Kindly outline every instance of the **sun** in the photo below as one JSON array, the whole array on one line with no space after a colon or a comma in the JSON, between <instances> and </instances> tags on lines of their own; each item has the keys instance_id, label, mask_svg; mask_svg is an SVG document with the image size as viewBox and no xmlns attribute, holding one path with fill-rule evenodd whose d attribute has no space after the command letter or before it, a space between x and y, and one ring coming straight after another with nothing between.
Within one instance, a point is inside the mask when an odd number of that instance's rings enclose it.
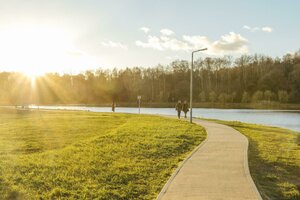
<instances>
[{"instance_id":1,"label":"sun","mask_svg":"<svg viewBox=\"0 0 300 200\"><path fill-rule=\"evenodd\" d=\"M78 33L73 31L67 27L49 25L46 24L42 25L22 23L20 24L13 24L9 26L0 27L0 67L5 66L11 71L21 72L27 75L33 80L39 75L46 73L50 73L54 72L63 73L73 71L79 71L88 67L95 66L99 64L95 56L87 53L80 48L82 48L78 39L81 37Z\"/></svg>"},{"instance_id":2,"label":"sun","mask_svg":"<svg viewBox=\"0 0 300 200\"><path fill-rule=\"evenodd\" d=\"M60 67L70 63L76 58L71 52L77 52L73 40L74 39L70 33L63 28L47 26L43 27L37 26L32 26L28 25L24 26L19 25L17 27L0 30L0 46L1 64L7 66L8 66L17 71L25 72L29 77L34 78L42 72L57 71Z\"/></svg>"},{"instance_id":3,"label":"sun","mask_svg":"<svg viewBox=\"0 0 300 200\"><path fill-rule=\"evenodd\" d=\"M38 77L43 75L44 74L36 70L27 70L27 71L23 73L29 78L31 83L31 87L35 87L36 83L36 80Z\"/></svg>"}]
</instances>

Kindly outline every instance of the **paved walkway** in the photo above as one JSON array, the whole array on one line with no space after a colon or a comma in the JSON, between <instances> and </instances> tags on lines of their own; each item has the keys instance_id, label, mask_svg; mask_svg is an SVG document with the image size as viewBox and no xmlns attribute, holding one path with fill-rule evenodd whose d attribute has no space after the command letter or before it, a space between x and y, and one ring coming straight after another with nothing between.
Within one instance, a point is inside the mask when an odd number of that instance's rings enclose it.
<instances>
[{"instance_id":1,"label":"paved walkway","mask_svg":"<svg viewBox=\"0 0 300 200\"><path fill-rule=\"evenodd\" d=\"M254 184L249 172L247 157L248 141L246 137L231 127L212 122L194 119L194 122L202 126L206 129L208 136L206 140L192 155L189 159L187 159L180 169L172 176L159 195L157 199L170 200L200 199L207 200L257 200L261 198Z\"/></svg>"}]
</instances>

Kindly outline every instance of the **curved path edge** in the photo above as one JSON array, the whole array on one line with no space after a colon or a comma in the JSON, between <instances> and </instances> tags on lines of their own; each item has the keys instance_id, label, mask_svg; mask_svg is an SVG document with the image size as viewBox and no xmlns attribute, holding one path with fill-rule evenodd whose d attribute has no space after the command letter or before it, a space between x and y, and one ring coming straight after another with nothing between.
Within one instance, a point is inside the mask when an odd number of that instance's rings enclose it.
<instances>
[{"instance_id":1,"label":"curved path edge","mask_svg":"<svg viewBox=\"0 0 300 200\"><path fill-rule=\"evenodd\" d=\"M245 173L250 184L253 190L256 194L258 200L263 200L253 180L251 175L249 166L248 161L248 155L249 141L247 137L245 135L241 134L242 136L246 138L247 142L247 148L245 150L244 164L245 168L243 169L245 169Z\"/></svg>"},{"instance_id":2,"label":"curved path edge","mask_svg":"<svg viewBox=\"0 0 300 200\"><path fill-rule=\"evenodd\" d=\"M251 176L248 163L248 151L249 141L244 135L231 127L214 122L195 119L194 123L204 127L207 133L207 138L201 143L182 161L166 183L157 197L156 200L181 199L218 199L222 200L229 199L234 199L263 200ZM172 116L163 116L167 118Z\"/></svg>"},{"instance_id":3,"label":"curved path edge","mask_svg":"<svg viewBox=\"0 0 300 200\"><path fill-rule=\"evenodd\" d=\"M181 162L177 168L173 173L166 183L157 197L156 200L161 200L163 196L166 192L169 187L169 186L173 180L180 171L181 169L184 165L193 155L195 153L205 144L208 139L208 133L207 136L205 140L201 142L198 146L196 146L192 152Z\"/></svg>"}]
</instances>

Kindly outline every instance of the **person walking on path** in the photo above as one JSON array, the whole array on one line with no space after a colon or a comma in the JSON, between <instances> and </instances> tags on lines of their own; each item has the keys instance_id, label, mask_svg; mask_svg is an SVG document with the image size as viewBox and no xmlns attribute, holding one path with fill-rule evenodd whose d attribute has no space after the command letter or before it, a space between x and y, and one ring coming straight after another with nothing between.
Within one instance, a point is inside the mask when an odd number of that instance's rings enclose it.
<instances>
[{"instance_id":1,"label":"person walking on path","mask_svg":"<svg viewBox=\"0 0 300 200\"><path fill-rule=\"evenodd\" d=\"M112 112L115 112L115 108L116 106L115 101L113 101L112 106Z\"/></svg>"},{"instance_id":2,"label":"person walking on path","mask_svg":"<svg viewBox=\"0 0 300 200\"><path fill-rule=\"evenodd\" d=\"M182 109L185 115L184 117L187 118L187 113L189 110L188 104L186 100L185 100L182 106Z\"/></svg>"},{"instance_id":3,"label":"person walking on path","mask_svg":"<svg viewBox=\"0 0 300 200\"><path fill-rule=\"evenodd\" d=\"M175 107L177 112L178 119L180 119L180 117L182 109L182 104L180 100L179 100Z\"/></svg>"}]
</instances>

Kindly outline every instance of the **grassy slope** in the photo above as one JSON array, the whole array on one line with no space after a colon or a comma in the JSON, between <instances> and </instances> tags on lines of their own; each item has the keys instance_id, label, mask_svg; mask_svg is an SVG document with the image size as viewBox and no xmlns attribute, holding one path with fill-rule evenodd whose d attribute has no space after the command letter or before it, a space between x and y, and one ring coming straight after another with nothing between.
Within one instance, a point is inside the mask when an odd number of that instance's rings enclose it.
<instances>
[{"instance_id":1,"label":"grassy slope","mask_svg":"<svg viewBox=\"0 0 300 200\"><path fill-rule=\"evenodd\" d=\"M105 114L86 112L66 112L62 111L34 112L7 110L0 108L0 199L60 199L96 199L154 199L175 168L205 137L205 132L201 127L184 122L160 117L119 114Z\"/></svg>"},{"instance_id":2,"label":"grassy slope","mask_svg":"<svg viewBox=\"0 0 300 200\"><path fill-rule=\"evenodd\" d=\"M285 199L293 200L300 199L300 133L280 128L236 122L230 122L215 120L221 123L231 126L239 131L247 137L249 141L249 166L252 177L262 196L266 200L272 199L281 200L287 200Z\"/></svg>"}]
</instances>

